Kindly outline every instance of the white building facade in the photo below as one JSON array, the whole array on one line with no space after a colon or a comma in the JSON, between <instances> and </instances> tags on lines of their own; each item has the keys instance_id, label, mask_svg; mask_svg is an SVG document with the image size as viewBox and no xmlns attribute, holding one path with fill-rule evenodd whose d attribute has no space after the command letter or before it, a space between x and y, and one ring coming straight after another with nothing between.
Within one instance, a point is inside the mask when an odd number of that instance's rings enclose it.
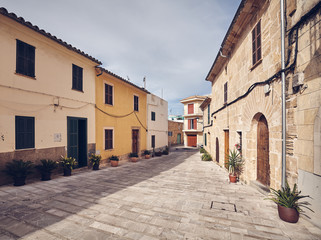
<instances>
[{"instance_id":1,"label":"white building facade","mask_svg":"<svg viewBox=\"0 0 321 240\"><path fill-rule=\"evenodd\" d=\"M168 102L161 98L153 94L147 94L147 127L148 131L147 136L147 149L151 150L154 149L165 148L168 143Z\"/></svg>"},{"instance_id":2,"label":"white building facade","mask_svg":"<svg viewBox=\"0 0 321 240\"><path fill-rule=\"evenodd\" d=\"M190 147L197 147L203 144L203 113L201 109L200 110L200 106L204 100L205 100L206 96L199 96L195 95L181 100L180 102L184 104L184 131L183 129L184 137L184 145Z\"/></svg>"}]
</instances>

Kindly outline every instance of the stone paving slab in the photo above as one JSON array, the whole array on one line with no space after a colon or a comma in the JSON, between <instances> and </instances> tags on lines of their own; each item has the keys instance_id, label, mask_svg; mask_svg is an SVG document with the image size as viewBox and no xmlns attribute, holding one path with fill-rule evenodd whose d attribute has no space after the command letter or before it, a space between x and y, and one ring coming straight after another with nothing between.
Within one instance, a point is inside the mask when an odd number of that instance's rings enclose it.
<instances>
[{"instance_id":1,"label":"stone paving slab","mask_svg":"<svg viewBox=\"0 0 321 240\"><path fill-rule=\"evenodd\" d=\"M297 224L285 223L278 218L277 209L274 203L264 200L265 196L252 187L241 183L229 184L227 172L213 162L204 162L200 160L200 154L195 151L181 149L172 152L167 156L157 157L147 160L142 160L137 163L125 163L116 168L106 168L99 171L81 171L70 177L58 177L46 182L35 182L21 187L5 186L0 187L0 240L10 239L26 239L30 240L39 239L51 240L62 239L140 239L144 240L163 239L250 239L274 239L278 240L301 239L321 239L321 230L302 218Z\"/></svg>"}]
</instances>

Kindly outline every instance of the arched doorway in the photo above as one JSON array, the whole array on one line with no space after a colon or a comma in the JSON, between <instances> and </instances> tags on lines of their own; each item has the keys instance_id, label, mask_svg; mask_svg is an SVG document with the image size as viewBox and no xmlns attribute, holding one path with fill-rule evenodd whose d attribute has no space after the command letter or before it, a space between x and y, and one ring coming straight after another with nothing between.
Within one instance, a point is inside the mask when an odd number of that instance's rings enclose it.
<instances>
[{"instance_id":1,"label":"arched doorway","mask_svg":"<svg viewBox=\"0 0 321 240\"><path fill-rule=\"evenodd\" d=\"M270 174L269 153L269 133L267 121L263 114L261 115L258 122L257 129L257 180L261 183L267 186L270 186Z\"/></svg>"},{"instance_id":2,"label":"arched doorway","mask_svg":"<svg viewBox=\"0 0 321 240\"><path fill-rule=\"evenodd\" d=\"M216 138L216 160L219 164L219 141L217 137Z\"/></svg>"}]
</instances>

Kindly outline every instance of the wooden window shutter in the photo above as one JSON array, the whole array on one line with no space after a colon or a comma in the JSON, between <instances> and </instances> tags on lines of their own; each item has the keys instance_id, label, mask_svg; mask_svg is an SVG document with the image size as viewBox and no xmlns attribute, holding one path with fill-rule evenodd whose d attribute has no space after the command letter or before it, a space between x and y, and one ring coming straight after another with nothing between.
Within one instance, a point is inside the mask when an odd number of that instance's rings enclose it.
<instances>
[{"instance_id":1,"label":"wooden window shutter","mask_svg":"<svg viewBox=\"0 0 321 240\"><path fill-rule=\"evenodd\" d=\"M188 104L188 114L193 114L194 112L194 104Z\"/></svg>"},{"instance_id":2,"label":"wooden window shutter","mask_svg":"<svg viewBox=\"0 0 321 240\"><path fill-rule=\"evenodd\" d=\"M191 120L189 118L188 123L188 129L191 129Z\"/></svg>"},{"instance_id":3,"label":"wooden window shutter","mask_svg":"<svg viewBox=\"0 0 321 240\"><path fill-rule=\"evenodd\" d=\"M113 147L113 130L109 129L106 129L105 132L105 150L110 149L114 148Z\"/></svg>"},{"instance_id":4,"label":"wooden window shutter","mask_svg":"<svg viewBox=\"0 0 321 240\"><path fill-rule=\"evenodd\" d=\"M197 119L193 119L193 129L197 129Z\"/></svg>"},{"instance_id":5,"label":"wooden window shutter","mask_svg":"<svg viewBox=\"0 0 321 240\"><path fill-rule=\"evenodd\" d=\"M108 104L113 105L113 86L106 84L105 85L105 104Z\"/></svg>"},{"instance_id":6,"label":"wooden window shutter","mask_svg":"<svg viewBox=\"0 0 321 240\"><path fill-rule=\"evenodd\" d=\"M262 58L261 51L261 26L260 21L259 21L252 31L252 64L254 65Z\"/></svg>"}]
</instances>

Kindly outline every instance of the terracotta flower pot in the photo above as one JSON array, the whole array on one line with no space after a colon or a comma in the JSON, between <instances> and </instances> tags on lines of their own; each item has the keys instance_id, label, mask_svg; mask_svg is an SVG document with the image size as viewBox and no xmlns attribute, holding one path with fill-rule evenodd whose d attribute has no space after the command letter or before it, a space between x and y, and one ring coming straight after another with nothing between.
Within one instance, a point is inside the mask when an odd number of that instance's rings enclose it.
<instances>
[{"instance_id":1,"label":"terracotta flower pot","mask_svg":"<svg viewBox=\"0 0 321 240\"><path fill-rule=\"evenodd\" d=\"M72 170L69 168L64 168L64 176L71 176L71 174Z\"/></svg>"},{"instance_id":2,"label":"terracotta flower pot","mask_svg":"<svg viewBox=\"0 0 321 240\"><path fill-rule=\"evenodd\" d=\"M278 205L278 212L279 216L282 220L290 223L294 223L298 222L299 217L299 213L296 209L292 208L287 208L283 206Z\"/></svg>"},{"instance_id":3,"label":"terracotta flower pot","mask_svg":"<svg viewBox=\"0 0 321 240\"><path fill-rule=\"evenodd\" d=\"M237 182L237 178L236 175L231 175L230 173L229 178L230 182L232 183L236 183Z\"/></svg>"},{"instance_id":4,"label":"terracotta flower pot","mask_svg":"<svg viewBox=\"0 0 321 240\"><path fill-rule=\"evenodd\" d=\"M131 158L131 162L137 162L138 160L138 158L136 157L131 157L130 160Z\"/></svg>"},{"instance_id":5,"label":"terracotta flower pot","mask_svg":"<svg viewBox=\"0 0 321 240\"><path fill-rule=\"evenodd\" d=\"M112 160L110 162L112 167L117 167L118 165L118 161Z\"/></svg>"},{"instance_id":6,"label":"terracotta flower pot","mask_svg":"<svg viewBox=\"0 0 321 240\"><path fill-rule=\"evenodd\" d=\"M145 159L150 159L150 155L145 155Z\"/></svg>"}]
</instances>

